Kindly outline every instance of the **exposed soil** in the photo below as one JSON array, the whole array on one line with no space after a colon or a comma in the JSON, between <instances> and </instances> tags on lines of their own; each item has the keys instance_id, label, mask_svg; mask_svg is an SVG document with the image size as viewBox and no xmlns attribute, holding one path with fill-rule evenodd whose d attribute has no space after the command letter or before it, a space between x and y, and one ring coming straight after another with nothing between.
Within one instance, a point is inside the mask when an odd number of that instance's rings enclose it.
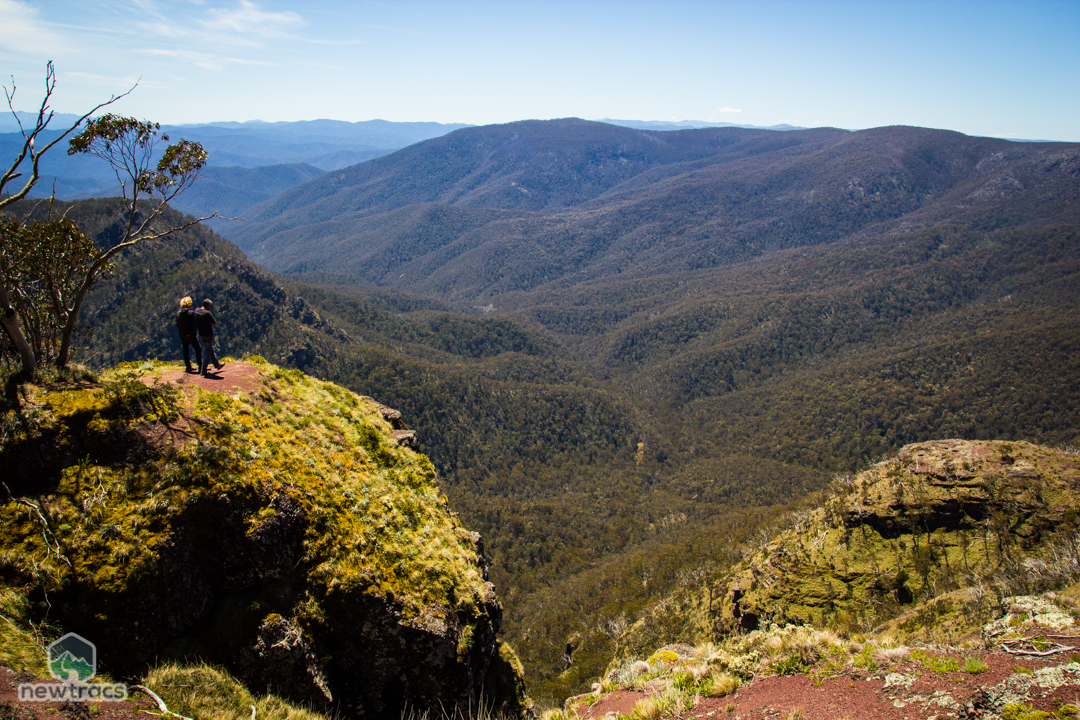
<instances>
[{"instance_id":1,"label":"exposed soil","mask_svg":"<svg viewBox=\"0 0 1080 720\"><path fill-rule=\"evenodd\" d=\"M129 690L129 700L122 702L97 701L69 702L35 702L19 701L18 686L23 683L59 685L56 680L43 680L26 673L17 673L0 665L0 720L91 720L132 720L146 717L143 711L152 711L158 715L158 709L155 702L138 691Z\"/></svg>"},{"instance_id":2,"label":"exposed soil","mask_svg":"<svg viewBox=\"0 0 1080 720\"><path fill-rule=\"evenodd\" d=\"M176 385L183 390L190 391L197 387L205 390L229 394L233 394L239 391L248 392L261 386L263 381L259 376L258 370L253 364L245 362L228 362L219 370L211 369L207 376L203 376L197 373L188 373L181 369L166 372L161 375L161 380Z\"/></svg>"},{"instance_id":3,"label":"exposed soil","mask_svg":"<svg viewBox=\"0 0 1080 720\"><path fill-rule=\"evenodd\" d=\"M191 411L195 403L196 388L209 391L231 394L238 392L250 392L259 388L263 383L258 370L253 364L245 362L228 362L219 370L211 370L206 377L196 373L189 373L182 369L172 370L163 373L159 376L149 375L140 379L144 384L151 385L156 382L162 382L176 386L184 394L186 410ZM183 415L169 422L154 423L146 427L143 433L149 442L156 445L169 444L178 448L194 438L187 416ZM6 720L1 713L0 720Z\"/></svg>"},{"instance_id":4,"label":"exposed soil","mask_svg":"<svg viewBox=\"0 0 1080 720\"><path fill-rule=\"evenodd\" d=\"M1068 655L1044 658L1013 656L997 650L991 652L968 654L950 653L950 657L980 657L990 668L981 674L970 674L960 670L944 673L933 672L911 658L897 661L870 674L843 674L816 680L806 675L759 677L728 697L699 699L693 709L679 716L685 720L734 720L799 718L803 720L877 719L890 720L999 719L1001 709L1008 703L1022 703L1034 710L1053 712L1067 702L1080 707L1080 662L1070 663ZM606 695L592 705L579 704L575 709L582 720L613 718L615 714L629 715L635 703L649 695L645 692L620 690Z\"/></svg>"}]
</instances>

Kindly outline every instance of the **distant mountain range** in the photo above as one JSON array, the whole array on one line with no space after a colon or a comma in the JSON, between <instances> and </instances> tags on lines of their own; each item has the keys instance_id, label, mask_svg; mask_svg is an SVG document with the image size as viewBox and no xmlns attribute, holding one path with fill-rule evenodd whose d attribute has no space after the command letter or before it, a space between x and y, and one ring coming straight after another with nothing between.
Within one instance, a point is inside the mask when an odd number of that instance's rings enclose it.
<instances>
[{"instance_id":1,"label":"distant mountain range","mask_svg":"<svg viewBox=\"0 0 1080 720\"><path fill-rule=\"evenodd\" d=\"M645 130L666 131L720 127L735 127L747 129L762 129L780 131L799 130L808 128L786 124L770 126L762 126L706 121L691 120L675 121L659 121L625 120L604 118L597 121L619 126Z\"/></svg>"},{"instance_id":2,"label":"distant mountain range","mask_svg":"<svg viewBox=\"0 0 1080 720\"><path fill-rule=\"evenodd\" d=\"M391 361L328 359L319 370L414 416L453 502L493 550L493 582L507 590L509 636L520 648L537 696L555 701L586 690L616 652L609 630L647 620L646 603L665 603L665 589L698 581L739 558L734 544L781 507L823 488L827 477L868 465L909 443L943 438L1029 440L1052 446L1079 444L1080 413L1080 144L1018 143L914 127L772 131L728 127L652 132L570 119L467 128L307 181L253 208L232 236L249 257L267 268L357 294L416 293L473 316L475 332L459 317L418 313L457 355L452 359L394 341ZM372 336L380 326L372 315L306 290L304 296L355 338ZM580 645L568 670L562 653L568 644ZM666 632L654 645L690 639Z\"/></svg>"},{"instance_id":3,"label":"distant mountain range","mask_svg":"<svg viewBox=\"0 0 1080 720\"><path fill-rule=\"evenodd\" d=\"M418 292L468 303L505 305L508 293L563 287L614 276L645 278L660 274L716 267L788 248L818 245L948 220L991 223L1080 222L1076 175L1080 157L1076 144L1020 144L922 128L894 127L852 132L833 129L775 131L717 128L658 133L570 119L522 122L464 129L405 148L391 155L321 176L250 209L248 223L229 236L257 262L278 272L328 272L360 282Z\"/></svg>"},{"instance_id":4,"label":"distant mountain range","mask_svg":"<svg viewBox=\"0 0 1080 720\"><path fill-rule=\"evenodd\" d=\"M376 120L352 123L328 120L268 123L257 121L241 123L228 122L190 125L163 126L162 131L175 139L182 138L199 142L209 151L208 167L192 191L179 198L176 207L186 212L205 215L216 210L227 216L239 215L248 207L298 183L311 179L321 173L359 163L466 126L428 122L401 123ZM46 155L41 165L43 177L35 192L40 197L55 191L57 198L71 199L119 195L117 179L105 163L85 156L70 157L65 154L66 145ZM0 157L15 158L22 140L15 118L8 114L0 116ZM78 119L74 114L56 114L43 138L51 140ZM18 116L25 126L32 126L36 115L19 111ZM214 228L227 233L228 226L219 222ZM239 172L239 168L253 169L250 173ZM225 173L216 168L230 168Z\"/></svg>"},{"instance_id":5,"label":"distant mountain range","mask_svg":"<svg viewBox=\"0 0 1080 720\"><path fill-rule=\"evenodd\" d=\"M443 124L431 122L394 122L379 120L352 122L329 120L292 122L218 122L202 124L162 125L162 131L175 137L200 142L209 152L209 165L255 167L278 164L308 163L324 170L338 169L467 126L463 124ZM8 114L0 116L0 141L9 143L17 141L19 128L15 118ZM56 114L49 126L51 130L65 129L79 118L71 114ZM53 166L69 170L69 162L58 153L54 157L46 156ZM32 126L36 115L25 112L17 112L24 126ZM109 174L105 167L92 175L96 179L106 178ZM76 174L69 171L56 174L68 177ZM87 174L87 169L79 167L79 176ZM16 137L3 137L12 134Z\"/></svg>"}]
</instances>

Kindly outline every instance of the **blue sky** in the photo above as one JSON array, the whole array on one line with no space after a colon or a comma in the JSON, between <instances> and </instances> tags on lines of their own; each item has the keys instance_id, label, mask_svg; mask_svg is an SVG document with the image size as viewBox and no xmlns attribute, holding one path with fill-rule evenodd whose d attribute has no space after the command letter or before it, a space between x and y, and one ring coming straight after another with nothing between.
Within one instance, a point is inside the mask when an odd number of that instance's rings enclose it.
<instances>
[{"instance_id":1,"label":"blue sky","mask_svg":"<svg viewBox=\"0 0 1080 720\"><path fill-rule=\"evenodd\" d=\"M0 0L0 79L17 82L16 109L30 109L39 97L45 62L54 60L59 78L54 109L77 113L139 81L137 90L116 106L118 112L171 124L214 121L336 119L489 123L574 116L588 119L697 120L762 125L836 126L853 129L898 124L951 129L974 135L1080 141L1080 0L1006 2L927 0L762 1L442 0L429 1L115 0Z\"/></svg>"}]
</instances>

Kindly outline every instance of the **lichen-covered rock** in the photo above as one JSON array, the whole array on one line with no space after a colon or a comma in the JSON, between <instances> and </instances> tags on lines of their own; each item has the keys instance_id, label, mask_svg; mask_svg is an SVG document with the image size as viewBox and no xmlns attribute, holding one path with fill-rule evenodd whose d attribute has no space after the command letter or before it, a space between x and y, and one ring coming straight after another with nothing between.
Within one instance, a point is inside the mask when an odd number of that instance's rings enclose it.
<instances>
[{"instance_id":1,"label":"lichen-covered rock","mask_svg":"<svg viewBox=\"0 0 1080 720\"><path fill-rule=\"evenodd\" d=\"M502 608L487 577L478 535L463 529L438 489L431 462L393 439L394 428L377 403L331 384L254 359L246 389L229 394L201 391L170 366L152 363L118 368L98 383L64 389L24 386L19 409L7 412L0 461L11 495L0 500L0 581L25 590L47 619L96 643L101 667L116 677L135 677L163 659L204 660L225 665L257 692L267 690L350 717L398 715L403 708L465 710L483 700L520 712L524 693L497 640Z\"/></svg>"},{"instance_id":2,"label":"lichen-covered rock","mask_svg":"<svg viewBox=\"0 0 1080 720\"><path fill-rule=\"evenodd\" d=\"M796 622L866 631L891 618L898 635L905 636L936 622L947 629L952 615L958 632L982 625L972 614L995 613L985 585L1037 585L1042 577L1050 584L1061 555L1053 550L1075 544L1080 504L1080 454L1018 442L943 440L906 446L894 457L858 475L842 492L813 511L795 519L794 524L728 574L717 591L720 601L712 610L717 633L752 630L767 622ZM905 616L904 609L935 598L939 600Z\"/></svg>"}]
</instances>

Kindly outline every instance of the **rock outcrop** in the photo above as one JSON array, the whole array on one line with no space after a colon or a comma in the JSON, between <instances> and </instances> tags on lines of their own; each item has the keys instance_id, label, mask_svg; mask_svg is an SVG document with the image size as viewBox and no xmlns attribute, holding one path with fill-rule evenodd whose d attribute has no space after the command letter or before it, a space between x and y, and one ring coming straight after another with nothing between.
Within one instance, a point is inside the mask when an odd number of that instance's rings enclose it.
<instances>
[{"instance_id":1,"label":"rock outcrop","mask_svg":"<svg viewBox=\"0 0 1080 720\"><path fill-rule=\"evenodd\" d=\"M794 622L867 631L902 614L908 605L942 596L941 612L972 611L990 601L989 584L1002 594L1041 590L1040 581L1053 586L1056 563L1075 550L1080 502L1080 454L1017 442L945 440L905 446L896 456L841 484L841 493L813 511L794 517L792 526L734 569L715 594L720 599L713 611L716 630L721 634L755 629L764 624ZM913 619L908 630L922 628L931 618Z\"/></svg>"},{"instance_id":2,"label":"rock outcrop","mask_svg":"<svg viewBox=\"0 0 1080 720\"><path fill-rule=\"evenodd\" d=\"M502 608L489 582L478 536L462 527L439 491L432 463L403 444L378 404L339 387L253 359L258 377L235 395L202 391L163 363L121 367L100 381L73 388L24 387L20 407L7 413L0 459L9 491L0 502L0 581L25 591L51 621L96 643L102 669L119 678L135 678L161 660L211 661L226 666L255 692L269 691L349 718L398 716L404 708L466 710L484 700L514 714L524 709L520 672L498 639Z\"/></svg>"}]
</instances>

